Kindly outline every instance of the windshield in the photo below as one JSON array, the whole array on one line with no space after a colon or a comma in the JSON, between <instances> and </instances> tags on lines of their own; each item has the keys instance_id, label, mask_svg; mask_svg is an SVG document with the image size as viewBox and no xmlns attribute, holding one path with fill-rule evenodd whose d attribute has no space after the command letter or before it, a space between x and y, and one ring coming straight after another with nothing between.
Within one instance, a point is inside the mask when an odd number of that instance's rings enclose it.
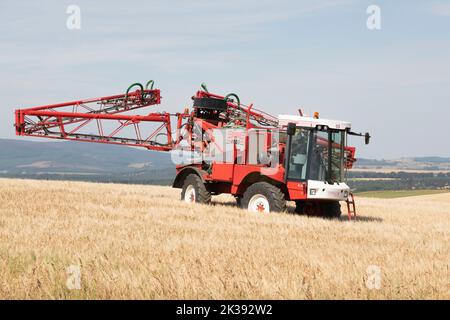
<instances>
[{"instance_id":1,"label":"windshield","mask_svg":"<svg viewBox=\"0 0 450 320\"><path fill-rule=\"evenodd\" d=\"M292 137L291 141L290 154L288 166L288 179L295 180L313 180L335 182L339 182L343 181L344 154L343 150L345 141L345 131L339 130L320 130L309 128L297 128L295 133Z\"/></svg>"}]
</instances>

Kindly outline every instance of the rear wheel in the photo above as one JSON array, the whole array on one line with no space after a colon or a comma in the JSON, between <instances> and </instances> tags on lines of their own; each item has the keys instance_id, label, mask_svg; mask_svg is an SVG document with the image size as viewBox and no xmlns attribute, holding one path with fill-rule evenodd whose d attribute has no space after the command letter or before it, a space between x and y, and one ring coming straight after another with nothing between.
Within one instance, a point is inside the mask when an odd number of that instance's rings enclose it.
<instances>
[{"instance_id":1,"label":"rear wheel","mask_svg":"<svg viewBox=\"0 0 450 320\"><path fill-rule=\"evenodd\" d=\"M211 196L210 192L206 189L205 185L199 176L195 174L189 174L184 181L181 194L181 200L186 202L193 203L209 203L211 200Z\"/></svg>"},{"instance_id":2,"label":"rear wheel","mask_svg":"<svg viewBox=\"0 0 450 320\"><path fill-rule=\"evenodd\" d=\"M237 206L240 207L242 206L242 196L237 196L235 197Z\"/></svg>"},{"instance_id":3,"label":"rear wheel","mask_svg":"<svg viewBox=\"0 0 450 320\"><path fill-rule=\"evenodd\" d=\"M243 197L241 201L241 207L248 210L248 211L264 213L267 212L280 212L285 211L286 207L286 203L284 193L277 187L266 182L257 182L249 187L244 193Z\"/></svg>"}]
</instances>

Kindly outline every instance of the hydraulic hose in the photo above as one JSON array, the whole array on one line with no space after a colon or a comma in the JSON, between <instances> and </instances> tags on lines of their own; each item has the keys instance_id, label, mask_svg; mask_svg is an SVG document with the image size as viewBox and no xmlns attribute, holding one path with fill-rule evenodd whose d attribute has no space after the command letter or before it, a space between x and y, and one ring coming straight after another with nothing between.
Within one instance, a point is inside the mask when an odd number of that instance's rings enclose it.
<instances>
[{"instance_id":1,"label":"hydraulic hose","mask_svg":"<svg viewBox=\"0 0 450 320\"><path fill-rule=\"evenodd\" d=\"M154 82L153 80L149 80L146 85L145 88L147 90L152 90L153 90ZM149 89L149 85L151 84L150 89Z\"/></svg>"},{"instance_id":2,"label":"hydraulic hose","mask_svg":"<svg viewBox=\"0 0 450 320\"><path fill-rule=\"evenodd\" d=\"M205 83L204 82L201 84L201 88L206 92L209 93L209 92Z\"/></svg>"},{"instance_id":3,"label":"hydraulic hose","mask_svg":"<svg viewBox=\"0 0 450 320\"><path fill-rule=\"evenodd\" d=\"M229 97L235 97L237 101L238 108L240 108L240 101L239 97L235 94L233 93L231 93L227 95L224 98L225 101L227 101Z\"/></svg>"},{"instance_id":4,"label":"hydraulic hose","mask_svg":"<svg viewBox=\"0 0 450 320\"><path fill-rule=\"evenodd\" d=\"M125 98L125 100L127 100L129 92L134 86L139 86L141 90L141 98L143 98L143 93L144 89L142 85L143 84L137 83L132 83L134 84L130 85L126 91Z\"/></svg>"}]
</instances>

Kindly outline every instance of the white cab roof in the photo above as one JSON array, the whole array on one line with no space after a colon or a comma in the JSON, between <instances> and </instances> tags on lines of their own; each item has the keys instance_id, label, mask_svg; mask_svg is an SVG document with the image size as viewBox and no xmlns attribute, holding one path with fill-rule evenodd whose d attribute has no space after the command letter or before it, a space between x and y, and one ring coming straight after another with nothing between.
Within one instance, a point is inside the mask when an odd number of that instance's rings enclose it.
<instances>
[{"instance_id":1,"label":"white cab roof","mask_svg":"<svg viewBox=\"0 0 450 320\"><path fill-rule=\"evenodd\" d=\"M287 126L289 122L297 123L295 124L298 126L315 128L318 125L325 125L332 129L340 129L342 130L351 128L351 123L345 121L325 119L318 119L310 117L297 116L293 115L279 115L278 117L279 123L279 127L282 128Z\"/></svg>"}]
</instances>

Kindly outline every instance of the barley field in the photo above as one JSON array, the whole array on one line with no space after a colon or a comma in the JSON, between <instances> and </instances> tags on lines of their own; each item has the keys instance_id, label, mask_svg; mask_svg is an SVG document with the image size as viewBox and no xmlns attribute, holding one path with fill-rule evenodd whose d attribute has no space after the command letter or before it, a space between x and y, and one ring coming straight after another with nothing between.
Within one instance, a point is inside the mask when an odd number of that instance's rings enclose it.
<instances>
[{"instance_id":1,"label":"barley field","mask_svg":"<svg viewBox=\"0 0 450 320\"><path fill-rule=\"evenodd\" d=\"M359 214L358 221L348 222L344 216L339 220L329 220L286 213L262 215L234 208L234 199L227 196L213 197L213 205L191 205L179 201L179 190L167 187L130 185L0 179L0 299L305 299L450 299L450 193L390 199L356 197Z\"/></svg>"}]
</instances>

